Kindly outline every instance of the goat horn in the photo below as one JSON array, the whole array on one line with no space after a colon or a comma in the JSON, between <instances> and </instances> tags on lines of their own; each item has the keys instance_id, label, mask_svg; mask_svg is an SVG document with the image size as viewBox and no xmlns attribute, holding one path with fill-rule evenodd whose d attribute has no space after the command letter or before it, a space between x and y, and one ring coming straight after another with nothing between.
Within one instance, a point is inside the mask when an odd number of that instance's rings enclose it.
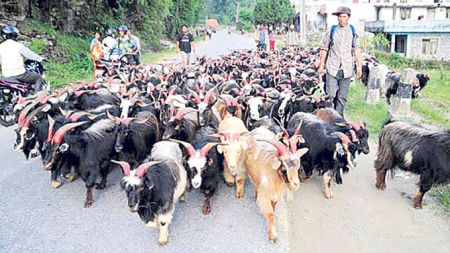
<instances>
[{"instance_id":1,"label":"goat horn","mask_svg":"<svg viewBox=\"0 0 450 253\"><path fill-rule=\"evenodd\" d=\"M121 161L111 160L111 162L115 163L121 166L124 174L124 176L130 176L131 168L130 164L124 161Z\"/></svg>"},{"instance_id":2,"label":"goat horn","mask_svg":"<svg viewBox=\"0 0 450 253\"><path fill-rule=\"evenodd\" d=\"M53 129L55 121L50 115L47 115L49 125L48 129L47 142L50 142L52 138L53 133Z\"/></svg>"},{"instance_id":3,"label":"goat horn","mask_svg":"<svg viewBox=\"0 0 450 253\"><path fill-rule=\"evenodd\" d=\"M194 91L187 87L186 87L190 93L194 96L195 103L198 104L201 102L200 98L197 92Z\"/></svg>"},{"instance_id":4,"label":"goat horn","mask_svg":"<svg viewBox=\"0 0 450 253\"><path fill-rule=\"evenodd\" d=\"M108 109L106 112L108 118L116 124L119 124L120 120L119 118L115 116L110 114Z\"/></svg>"},{"instance_id":5,"label":"goat horn","mask_svg":"<svg viewBox=\"0 0 450 253\"><path fill-rule=\"evenodd\" d=\"M160 163L162 161L151 161L140 165L136 170L136 171L135 175L140 178L142 178L146 173L149 168L153 165Z\"/></svg>"},{"instance_id":6,"label":"goat horn","mask_svg":"<svg viewBox=\"0 0 450 253\"><path fill-rule=\"evenodd\" d=\"M78 112L74 112L76 113L71 114L69 118L71 122L76 122L83 116L90 114L90 113L84 111L80 111Z\"/></svg>"},{"instance_id":7,"label":"goat horn","mask_svg":"<svg viewBox=\"0 0 450 253\"><path fill-rule=\"evenodd\" d=\"M217 84L206 93L205 98L204 100L206 104L209 104L209 101L211 96L214 91L220 84Z\"/></svg>"},{"instance_id":8,"label":"goat horn","mask_svg":"<svg viewBox=\"0 0 450 253\"><path fill-rule=\"evenodd\" d=\"M191 157L195 156L196 151L195 150L195 149L190 143L174 139L169 139L169 141L170 141L181 144L183 145L188 153Z\"/></svg>"},{"instance_id":9,"label":"goat horn","mask_svg":"<svg viewBox=\"0 0 450 253\"><path fill-rule=\"evenodd\" d=\"M18 125L20 128L24 126L26 121L26 118L28 113L38 102L35 101L24 108L20 113L18 119Z\"/></svg>"},{"instance_id":10,"label":"goat horn","mask_svg":"<svg viewBox=\"0 0 450 253\"><path fill-rule=\"evenodd\" d=\"M281 142L277 140L273 140L273 141L261 139L257 141L263 141L271 144L277 149L279 157L285 155L289 153L289 149Z\"/></svg>"},{"instance_id":11,"label":"goat horn","mask_svg":"<svg viewBox=\"0 0 450 253\"><path fill-rule=\"evenodd\" d=\"M29 127L30 123L34 116L46 107L51 106L47 104L45 104L35 109L27 116L25 121L22 127Z\"/></svg>"},{"instance_id":12,"label":"goat horn","mask_svg":"<svg viewBox=\"0 0 450 253\"><path fill-rule=\"evenodd\" d=\"M82 125L89 122L85 121L84 121L82 122L70 123L63 126L56 131L52 139L52 143L58 144L58 146L61 142L63 138L65 133L66 133L70 130Z\"/></svg>"},{"instance_id":13,"label":"goat horn","mask_svg":"<svg viewBox=\"0 0 450 253\"><path fill-rule=\"evenodd\" d=\"M214 146L221 145L225 145L227 144L217 143L207 143L206 145L201 148L200 154L202 157L206 157L209 152Z\"/></svg>"},{"instance_id":14,"label":"goat horn","mask_svg":"<svg viewBox=\"0 0 450 253\"><path fill-rule=\"evenodd\" d=\"M303 123L303 120L301 120L301 121L297 127L296 128L293 134L293 136L298 135L299 131L300 130Z\"/></svg>"}]
</instances>

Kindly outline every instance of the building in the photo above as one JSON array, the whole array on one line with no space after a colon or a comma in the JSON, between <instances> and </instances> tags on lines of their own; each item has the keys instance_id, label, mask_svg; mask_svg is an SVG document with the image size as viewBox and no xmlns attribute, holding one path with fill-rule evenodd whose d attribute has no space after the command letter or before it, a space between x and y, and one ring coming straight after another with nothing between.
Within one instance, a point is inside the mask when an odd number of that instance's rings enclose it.
<instances>
[{"instance_id":1,"label":"building","mask_svg":"<svg viewBox=\"0 0 450 253\"><path fill-rule=\"evenodd\" d=\"M392 52L396 52L407 57L430 59L441 59L450 60L450 0L443 1L439 0L382 0L374 4L375 16L375 21L365 22L365 31L385 34L390 43L386 50Z\"/></svg>"},{"instance_id":2,"label":"building","mask_svg":"<svg viewBox=\"0 0 450 253\"><path fill-rule=\"evenodd\" d=\"M350 22L356 29L359 34L364 33L364 23L367 21L371 21L375 20L375 11L366 11L369 10L373 10L374 0L370 1L371 0L305 0L305 3L307 26L308 31L319 32L323 32L333 25L337 23L337 18L331 14L341 6L348 6L352 11ZM291 1L300 16L300 12L301 0L291 0Z\"/></svg>"}]
</instances>

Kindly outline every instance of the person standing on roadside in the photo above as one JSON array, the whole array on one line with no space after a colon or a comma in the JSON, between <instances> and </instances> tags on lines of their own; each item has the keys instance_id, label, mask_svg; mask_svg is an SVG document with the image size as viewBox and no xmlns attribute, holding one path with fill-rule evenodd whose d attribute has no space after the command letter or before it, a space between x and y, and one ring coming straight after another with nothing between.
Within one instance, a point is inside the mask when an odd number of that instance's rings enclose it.
<instances>
[{"instance_id":1,"label":"person standing on roadside","mask_svg":"<svg viewBox=\"0 0 450 253\"><path fill-rule=\"evenodd\" d=\"M269 40L269 46L271 51L274 51L275 49L275 41L276 41L274 29L272 29L274 28L270 29Z\"/></svg>"},{"instance_id":2,"label":"person standing on roadside","mask_svg":"<svg viewBox=\"0 0 450 253\"><path fill-rule=\"evenodd\" d=\"M362 73L361 56L359 38L355 31L354 27L348 23L351 13L350 7L339 7L337 11L331 14L338 16L338 24L331 27L324 37L320 49L320 61L318 69L319 78L326 74L325 93L330 96L334 104L334 109L343 115L348 96L351 79L354 73L355 62L356 60L356 78L361 78Z\"/></svg>"},{"instance_id":3,"label":"person standing on roadside","mask_svg":"<svg viewBox=\"0 0 450 253\"><path fill-rule=\"evenodd\" d=\"M268 40L268 33L266 28L265 25L261 23L259 26L259 28L255 29L255 41L257 42L257 46L259 50L264 50L264 52L267 48L267 46L266 44Z\"/></svg>"},{"instance_id":4,"label":"person standing on roadside","mask_svg":"<svg viewBox=\"0 0 450 253\"><path fill-rule=\"evenodd\" d=\"M103 54L101 40L101 36L99 31L95 31L97 32L94 32L94 37L91 42L90 47L91 54L93 59L94 63L99 60L103 58Z\"/></svg>"},{"instance_id":5,"label":"person standing on roadside","mask_svg":"<svg viewBox=\"0 0 450 253\"><path fill-rule=\"evenodd\" d=\"M182 62L187 65L191 63L191 57L192 53L195 53L194 40L194 39L193 35L189 32L188 27L187 25L183 25L181 33L177 36L177 53L181 53Z\"/></svg>"},{"instance_id":6,"label":"person standing on roadside","mask_svg":"<svg viewBox=\"0 0 450 253\"><path fill-rule=\"evenodd\" d=\"M289 30L286 34L286 46L289 47L295 46L299 45L298 34L295 28L294 24L291 24Z\"/></svg>"},{"instance_id":7,"label":"person standing on roadside","mask_svg":"<svg viewBox=\"0 0 450 253\"><path fill-rule=\"evenodd\" d=\"M140 63L141 51L141 46L140 39L136 36L131 33L131 29L129 29L128 32L128 34L132 42L135 46L134 55L134 60L137 65L141 64Z\"/></svg>"}]
</instances>

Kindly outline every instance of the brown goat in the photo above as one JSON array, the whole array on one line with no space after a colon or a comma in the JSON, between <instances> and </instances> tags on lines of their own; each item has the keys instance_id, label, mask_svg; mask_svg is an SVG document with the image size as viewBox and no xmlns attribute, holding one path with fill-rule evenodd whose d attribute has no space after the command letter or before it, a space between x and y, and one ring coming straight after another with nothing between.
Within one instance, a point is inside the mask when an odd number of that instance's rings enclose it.
<instances>
[{"instance_id":1,"label":"brown goat","mask_svg":"<svg viewBox=\"0 0 450 253\"><path fill-rule=\"evenodd\" d=\"M219 124L219 131L217 135L223 143L227 145L217 147L218 152L224 155L224 159L223 163L224 169L224 177L225 183L229 186L236 184L236 197L241 199L244 195L244 187L246 176L246 171L244 162L245 156L245 151L247 148L247 143L245 135L248 135L248 131L241 119L233 116L228 116Z\"/></svg>"},{"instance_id":2,"label":"brown goat","mask_svg":"<svg viewBox=\"0 0 450 253\"><path fill-rule=\"evenodd\" d=\"M276 139L276 135L266 128L261 127L252 131L249 142L249 146L246 152L246 158L245 163L249 177L255 187L257 203L260 207L262 213L266 219L268 226L269 241L276 242L277 238L275 223L275 208L277 203L284 198L285 194L292 195L292 192L298 189L300 185L298 174L301 165L300 158L309 150L306 148L296 149L298 141L303 141L302 137L296 136L297 141L289 145L290 149L285 145Z\"/></svg>"}]
</instances>

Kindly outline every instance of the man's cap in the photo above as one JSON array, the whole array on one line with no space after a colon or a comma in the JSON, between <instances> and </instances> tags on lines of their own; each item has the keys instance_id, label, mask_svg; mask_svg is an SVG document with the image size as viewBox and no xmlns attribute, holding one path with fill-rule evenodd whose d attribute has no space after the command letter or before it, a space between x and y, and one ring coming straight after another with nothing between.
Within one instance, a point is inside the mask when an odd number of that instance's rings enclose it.
<instances>
[{"instance_id":1,"label":"man's cap","mask_svg":"<svg viewBox=\"0 0 450 253\"><path fill-rule=\"evenodd\" d=\"M338 15L342 14L347 14L349 17L351 14L351 9L347 7L339 7L336 12L333 12L332 15L340 16Z\"/></svg>"}]
</instances>

